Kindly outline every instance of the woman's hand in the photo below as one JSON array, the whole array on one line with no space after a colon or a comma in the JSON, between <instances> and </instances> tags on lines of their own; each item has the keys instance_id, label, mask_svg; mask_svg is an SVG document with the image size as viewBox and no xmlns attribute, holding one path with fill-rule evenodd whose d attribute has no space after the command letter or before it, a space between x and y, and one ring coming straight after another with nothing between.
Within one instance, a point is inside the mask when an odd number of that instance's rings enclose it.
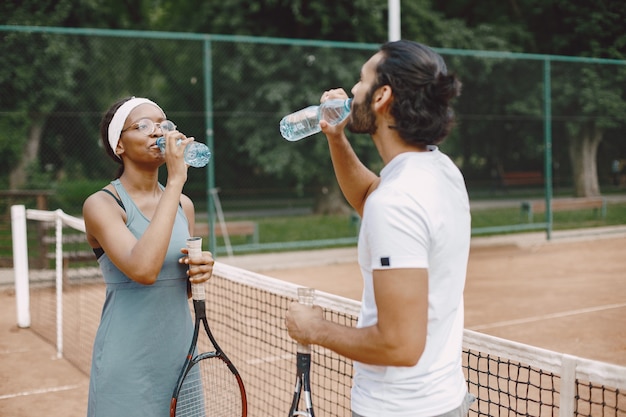
<instances>
[{"instance_id":1,"label":"woman's hand","mask_svg":"<svg viewBox=\"0 0 626 417\"><path fill-rule=\"evenodd\" d=\"M184 152L187 145L195 139L193 138L188 138L183 134L177 130L170 131L164 132L163 131L166 145L165 148L165 158L168 174L168 183L170 179L179 179L184 183L187 179L187 170L188 166L184 161Z\"/></svg>"},{"instance_id":2,"label":"woman's hand","mask_svg":"<svg viewBox=\"0 0 626 417\"><path fill-rule=\"evenodd\" d=\"M192 284L199 284L208 281L212 276L214 261L211 251L203 251L202 256L196 259L190 259L190 256L185 256L179 259L179 263L190 265L187 273L189 280ZM180 251L186 255L188 254L188 250L184 248Z\"/></svg>"}]
</instances>

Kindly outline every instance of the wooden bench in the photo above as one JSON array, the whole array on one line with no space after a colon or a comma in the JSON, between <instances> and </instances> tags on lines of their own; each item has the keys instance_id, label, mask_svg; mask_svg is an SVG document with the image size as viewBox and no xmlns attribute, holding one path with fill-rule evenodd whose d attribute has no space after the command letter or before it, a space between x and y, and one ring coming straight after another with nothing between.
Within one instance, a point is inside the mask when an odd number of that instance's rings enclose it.
<instances>
[{"instance_id":1,"label":"wooden bench","mask_svg":"<svg viewBox=\"0 0 626 417\"><path fill-rule=\"evenodd\" d=\"M593 209L596 214L600 214L602 218L606 218L606 199L603 197L588 197L584 198L565 198L553 199L551 202L551 208L553 212L562 211L569 211L589 209ZM526 217L528 222L532 222L534 213L544 213L546 210L546 204L545 200L538 200L534 201L525 201L521 203L521 215Z\"/></svg>"},{"instance_id":2,"label":"wooden bench","mask_svg":"<svg viewBox=\"0 0 626 417\"><path fill-rule=\"evenodd\" d=\"M0 190L0 199L7 199L7 207L11 208L10 207L18 202L22 203L25 199L34 198L36 199L36 208L39 210L47 210L48 204L48 198L54 194L54 192L50 190Z\"/></svg>"},{"instance_id":3,"label":"wooden bench","mask_svg":"<svg viewBox=\"0 0 626 417\"><path fill-rule=\"evenodd\" d=\"M501 176L501 182L503 186L512 186L535 185L544 185L544 180L542 172L538 171L515 171L513 172L502 172L500 176Z\"/></svg>"},{"instance_id":4,"label":"wooden bench","mask_svg":"<svg viewBox=\"0 0 626 417\"><path fill-rule=\"evenodd\" d=\"M259 243L258 223L251 221L230 221L225 223L228 236L247 236L250 243ZM205 237L209 235L209 227L208 223L195 223L194 235ZM224 235L221 224L216 223L214 227L215 237L224 237Z\"/></svg>"}]
</instances>

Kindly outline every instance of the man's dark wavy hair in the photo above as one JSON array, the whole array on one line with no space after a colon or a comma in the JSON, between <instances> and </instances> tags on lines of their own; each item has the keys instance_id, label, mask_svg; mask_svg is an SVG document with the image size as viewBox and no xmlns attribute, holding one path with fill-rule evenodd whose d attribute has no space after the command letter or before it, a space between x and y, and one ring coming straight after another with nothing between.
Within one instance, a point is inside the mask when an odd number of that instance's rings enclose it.
<instances>
[{"instance_id":1,"label":"man's dark wavy hair","mask_svg":"<svg viewBox=\"0 0 626 417\"><path fill-rule=\"evenodd\" d=\"M454 125L455 119L450 101L460 95L461 83L454 74L449 74L443 58L429 47L416 42L403 40L384 43L379 50L384 54L377 67L377 79L372 91L387 84L391 87L393 96L390 111L395 120L395 125L392 126L407 143L414 144L436 145L442 142L448 135Z\"/></svg>"}]
</instances>

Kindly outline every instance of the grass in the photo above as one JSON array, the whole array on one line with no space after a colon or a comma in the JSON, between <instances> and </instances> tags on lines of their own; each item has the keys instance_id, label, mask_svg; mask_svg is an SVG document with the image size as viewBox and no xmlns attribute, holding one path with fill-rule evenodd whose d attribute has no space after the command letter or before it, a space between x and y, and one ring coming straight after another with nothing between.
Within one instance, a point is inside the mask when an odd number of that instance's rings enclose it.
<instances>
[{"instance_id":1,"label":"grass","mask_svg":"<svg viewBox=\"0 0 626 417\"><path fill-rule=\"evenodd\" d=\"M353 245L355 243L328 243L332 240L356 238L358 231L358 224L352 216L344 215L300 215L294 216L245 218L257 222L259 229L259 240L261 244L322 241L322 247ZM562 230L619 225L626 225L626 203L608 203L606 219L600 218L592 209L553 213L553 230ZM522 217L519 207L476 210L472 211L472 227L476 228L500 226L526 223L526 219ZM0 229L0 265L10 264L12 257L10 219ZM289 250L289 244L282 248L273 247L269 249L250 248L248 238L241 236L230 236L232 246L248 245L246 252L256 252L284 250ZM545 214L535 214L534 219L535 224L545 222ZM217 248L224 247L225 243L222 238L217 238Z\"/></svg>"},{"instance_id":2,"label":"grass","mask_svg":"<svg viewBox=\"0 0 626 417\"><path fill-rule=\"evenodd\" d=\"M331 239L356 238L358 231L358 224L351 216L343 215L304 215L300 216L263 217L253 218L245 218L258 224L259 237L259 243L294 242L311 241ZM231 245L243 245L248 243L247 237L242 236L230 236ZM217 246L224 246L224 240L221 238L217 238Z\"/></svg>"},{"instance_id":3,"label":"grass","mask_svg":"<svg viewBox=\"0 0 626 417\"><path fill-rule=\"evenodd\" d=\"M618 225L622 225L626 224L626 203L608 203L606 217L602 218L597 212L592 209L588 209L571 211L559 211L553 213L553 230L563 230ZM472 223L473 227L487 227L523 223L528 222L521 213L519 208L509 208L505 209L489 209L472 212ZM546 222L546 217L545 213L534 214L533 222L538 223Z\"/></svg>"},{"instance_id":4,"label":"grass","mask_svg":"<svg viewBox=\"0 0 626 417\"><path fill-rule=\"evenodd\" d=\"M499 208L497 209L490 209L476 210L472 212L472 227L475 228L491 227L515 224L520 223L522 219L519 208Z\"/></svg>"},{"instance_id":5,"label":"grass","mask_svg":"<svg viewBox=\"0 0 626 417\"><path fill-rule=\"evenodd\" d=\"M257 222L259 229L259 239L261 244L281 242L296 242L348 238L357 236L358 231L356 221L349 216L344 215L326 216L311 215L307 216L294 216L245 219ZM607 208L607 216L603 218L591 209L560 212L553 213L553 230L563 230L626 224L626 203L608 203ZM521 214L519 207L476 210L472 211L472 227L476 228L515 225L527 223L527 219ZM230 241L233 246L244 245L248 243L245 237L233 236ZM535 214L533 223L542 223L546 221L544 214ZM217 247L224 246L224 242L221 238L217 240Z\"/></svg>"}]
</instances>

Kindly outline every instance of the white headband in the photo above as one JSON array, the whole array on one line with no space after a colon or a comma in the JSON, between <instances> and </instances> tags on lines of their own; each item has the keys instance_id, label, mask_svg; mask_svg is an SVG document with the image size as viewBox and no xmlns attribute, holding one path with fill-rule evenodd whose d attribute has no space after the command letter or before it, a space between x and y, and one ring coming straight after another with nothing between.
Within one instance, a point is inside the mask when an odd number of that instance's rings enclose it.
<instances>
[{"instance_id":1,"label":"white headband","mask_svg":"<svg viewBox=\"0 0 626 417\"><path fill-rule=\"evenodd\" d=\"M109 144L115 155L121 160L120 156L115 151L120 138L122 129L127 117L133 109L142 104L148 103L153 105L162 110L157 104L150 100L145 98L137 98L133 97L120 106L116 111L108 127L108 138Z\"/></svg>"}]
</instances>

